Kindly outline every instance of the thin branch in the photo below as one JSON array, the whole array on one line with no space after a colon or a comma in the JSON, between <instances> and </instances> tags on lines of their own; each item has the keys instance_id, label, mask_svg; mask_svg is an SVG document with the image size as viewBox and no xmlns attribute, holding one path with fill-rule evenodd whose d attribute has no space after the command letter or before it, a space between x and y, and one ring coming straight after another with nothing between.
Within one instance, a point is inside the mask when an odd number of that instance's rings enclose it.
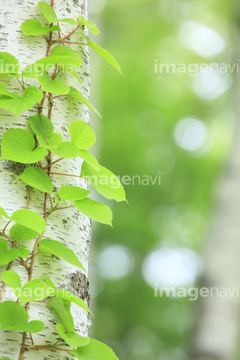
<instances>
[{"instance_id":1,"label":"thin branch","mask_svg":"<svg viewBox=\"0 0 240 360\"><path fill-rule=\"evenodd\" d=\"M46 173L51 174L60 175L65 176L76 177L80 178L79 177L78 175L75 175L63 173L49 172L49 171Z\"/></svg>"},{"instance_id":2,"label":"thin branch","mask_svg":"<svg viewBox=\"0 0 240 360\"><path fill-rule=\"evenodd\" d=\"M73 34L80 26L80 23L74 30L67 35L60 39L63 40L64 40Z\"/></svg>"},{"instance_id":3,"label":"thin branch","mask_svg":"<svg viewBox=\"0 0 240 360\"><path fill-rule=\"evenodd\" d=\"M64 158L60 158L58 159L53 162L49 164L45 167L42 169L44 170L48 169L50 167L54 164L60 161L61 160L65 159Z\"/></svg>"}]
</instances>

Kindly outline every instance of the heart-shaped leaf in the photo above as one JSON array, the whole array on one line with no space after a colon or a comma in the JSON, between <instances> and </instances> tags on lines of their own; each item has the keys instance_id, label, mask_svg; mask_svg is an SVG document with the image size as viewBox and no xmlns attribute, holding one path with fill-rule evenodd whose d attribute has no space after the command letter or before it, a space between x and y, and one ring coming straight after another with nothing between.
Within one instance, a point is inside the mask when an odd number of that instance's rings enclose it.
<instances>
[{"instance_id":1,"label":"heart-shaped leaf","mask_svg":"<svg viewBox=\"0 0 240 360\"><path fill-rule=\"evenodd\" d=\"M10 263L10 262L18 257L24 257L26 258L29 254L29 250L24 247L23 247L19 249L13 248L15 249L10 249L8 252L8 245L7 241L2 238L0 238L0 265L2 265Z\"/></svg>"},{"instance_id":2,"label":"heart-shaped leaf","mask_svg":"<svg viewBox=\"0 0 240 360\"><path fill-rule=\"evenodd\" d=\"M61 298L55 297L57 298L50 299L48 302L48 304L52 307L59 317L64 326L68 331L73 332L75 331L74 326L73 317L72 317L70 309L71 305L71 301L65 300Z\"/></svg>"},{"instance_id":3,"label":"heart-shaped leaf","mask_svg":"<svg viewBox=\"0 0 240 360\"><path fill-rule=\"evenodd\" d=\"M38 20L34 19L28 19L30 20L26 20L22 25L22 30L24 35L40 36L41 35L46 34L53 31L59 31L61 30L59 26L56 25L56 26L51 27L47 25L42 27L41 23Z\"/></svg>"},{"instance_id":4,"label":"heart-shaped leaf","mask_svg":"<svg viewBox=\"0 0 240 360\"><path fill-rule=\"evenodd\" d=\"M14 224L10 229L10 235L14 240L19 241L28 240L33 239L39 235L39 233L31 229L19 224Z\"/></svg>"},{"instance_id":5,"label":"heart-shaped leaf","mask_svg":"<svg viewBox=\"0 0 240 360\"><path fill-rule=\"evenodd\" d=\"M27 209L21 209L14 212L11 217L11 220L14 221L19 224L29 228L36 232L40 234L45 230L46 224L43 218L43 217L36 213Z\"/></svg>"},{"instance_id":6,"label":"heart-shaped leaf","mask_svg":"<svg viewBox=\"0 0 240 360\"><path fill-rule=\"evenodd\" d=\"M10 129L4 133L1 144L1 148L2 154L1 159L5 159L27 164L35 163L43 159L46 155L46 149L39 147L35 149L35 141L33 137L30 133L25 130L21 129Z\"/></svg>"},{"instance_id":7,"label":"heart-shaped leaf","mask_svg":"<svg viewBox=\"0 0 240 360\"><path fill-rule=\"evenodd\" d=\"M100 32L95 23L92 22L88 20L87 21L83 15L82 15L78 17L78 22L79 24L87 26L90 31L95 35L99 34Z\"/></svg>"},{"instance_id":8,"label":"heart-shaped leaf","mask_svg":"<svg viewBox=\"0 0 240 360\"><path fill-rule=\"evenodd\" d=\"M41 85L43 90L50 93L60 95L65 95L69 93L69 86L61 80L55 79L51 81L50 76L46 73L45 73L42 75L37 77L38 80Z\"/></svg>"},{"instance_id":9,"label":"heart-shaped leaf","mask_svg":"<svg viewBox=\"0 0 240 360\"><path fill-rule=\"evenodd\" d=\"M3 95L0 99L0 108L2 108L9 111L18 116L22 111L27 110L33 107L34 105L42 100L43 94L37 87L33 86L28 86L25 90L23 94L23 96L21 96L17 94L11 94L11 98L10 96Z\"/></svg>"},{"instance_id":10,"label":"heart-shaped leaf","mask_svg":"<svg viewBox=\"0 0 240 360\"><path fill-rule=\"evenodd\" d=\"M43 330L45 326L43 322L35 320L28 322L29 315L25 309L20 304L13 301L5 301L0 304L0 316L1 330L17 330L26 332L31 333L35 333L39 332Z\"/></svg>"},{"instance_id":11,"label":"heart-shaped leaf","mask_svg":"<svg viewBox=\"0 0 240 360\"><path fill-rule=\"evenodd\" d=\"M34 116L29 118L29 122L31 127L33 131L36 135L41 135L44 139L46 136L46 138L50 137L53 133L54 129L53 125L49 119L49 118L43 115L38 114Z\"/></svg>"},{"instance_id":12,"label":"heart-shaped leaf","mask_svg":"<svg viewBox=\"0 0 240 360\"><path fill-rule=\"evenodd\" d=\"M58 19L56 14L53 8L48 4L44 2L39 2L38 4L41 11L43 15L47 20L50 23L55 23L64 22L72 25L76 25L78 23L73 19L68 18L62 19Z\"/></svg>"},{"instance_id":13,"label":"heart-shaped leaf","mask_svg":"<svg viewBox=\"0 0 240 360\"><path fill-rule=\"evenodd\" d=\"M84 150L89 148L95 144L96 138L94 131L92 129L85 121L81 120L77 120L72 122L69 126L69 132L71 136L71 141L76 145L78 149L80 149Z\"/></svg>"},{"instance_id":14,"label":"heart-shaped leaf","mask_svg":"<svg viewBox=\"0 0 240 360\"><path fill-rule=\"evenodd\" d=\"M0 69L0 73L7 74L14 73L18 73L20 70L20 65L16 58L11 54L6 52L0 52L0 60L1 64Z\"/></svg>"},{"instance_id":15,"label":"heart-shaped leaf","mask_svg":"<svg viewBox=\"0 0 240 360\"><path fill-rule=\"evenodd\" d=\"M78 149L76 145L74 143L70 142L63 142L58 145L57 149L52 149L52 153L62 158L74 158L78 156Z\"/></svg>"},{"instance_id":16,"label":"heart-shaped leaf","mask_svg":"<svg viewBox=\"0 0 240 360\"><path fill-rule=\"evenodd\" d=\"M85 150L79 150L78 152L78 156L80 157L88 163L92 168L98 172L100 171L100 166L97 160L89 151Z\"/></svg>"}]
</instances>

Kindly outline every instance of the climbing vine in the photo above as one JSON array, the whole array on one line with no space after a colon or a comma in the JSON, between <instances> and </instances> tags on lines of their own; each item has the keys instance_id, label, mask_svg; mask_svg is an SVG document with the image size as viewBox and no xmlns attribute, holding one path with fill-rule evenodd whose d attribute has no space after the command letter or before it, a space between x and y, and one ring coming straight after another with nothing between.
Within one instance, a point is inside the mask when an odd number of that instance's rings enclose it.
<instances>
[{"instance_id":1,"label":"climbing vine","mask_svg":"<svg viewBox=\"0 0 240 360\"><path fill-rule=\"evenodd\" d=\"M36 19L26 20L22 25L22 34L32 36L43 36L46 40L46 57L22 69L18 61L11 53L0 52L1 68L1 75L14 77L19 85L19 93L12 93L0 82L0 107L18 116L23 110L36 109L36 114L28 119L29 131L20 128L7 130L2 137L1 146L1 160L6 160L27 165L19 178L28 185L25 206L9 215L4 208L0 206L0 216L6 219L6 224L0 232L0 266L7 266L7 270L2 273L3 286L0 295L0 316L1 330L22 331L24 336L19 351L19 360L23 360L24 352L32 350L48 350L63 351L81 359L116 360L116 356L110 348L96 340L81 336L75 332L74 321L70 309L71 303L75 303L89 313L91 313L84 301L69 291L57 288L45 274L39 274L39 279L32 279L35 258L40 253L48 253L85 271L83 266L75 253L69 248L56 240L44 238L44 234L50 215L56 211L63 211L74 206L78 211L91 219L107 225L112 225L112 212L108 206L88 198L90 191L70 184L55 190L51 180L53 176L79 177L87 180L104 198L119 201L126 201L124 190L118 178L109 170L100 165L97 160L88 150L97 140L91 127L83 119L71 122L68 129L70 141L63 141L60 133L56 133L52 123L53 105L61 97L72 97L89 108L100 116L98 112L82 94L78 89L59 79L59 74L68 73L82 83L76 69L81 66L82 60L80 54L69 48L68 43L91 47L117 70L121 72L119 65L112 55L85 36L85 43L70 42L71 35L83 27L87 27L96 36L99 32L97 26L82 15L78 16L77 20L68 18L58 19L51 0L51 6L44 2L39 2L38 6L47 23L43 25ZM58 336L54 344L38 345L34 343L32 334L40 332L45 328L44 322L37 320L29 321L28 309L38 301L49 306L58 314L59 322L56 326ZM55 164L65 159L70 159L80 157L83 161L80 175L57 173L54 169ZM43 215L29 210L30 197L32 188L44 193L44 202ZM28 283L22 284L19 274L11 269L14 262L23 267L28 275ZM2 301L7 285L17 297L17 301L8 300ZM60 23L66 23L73 26L73 31L62 36ZM23 243L36 238L34 248L30 249ZM48 103L48 116L43 115L43 106ZM27 84L32 79L39 83L35 86ZM31 340L31 346L27 345L26 339Z\"/></svg>"}]
</instances>

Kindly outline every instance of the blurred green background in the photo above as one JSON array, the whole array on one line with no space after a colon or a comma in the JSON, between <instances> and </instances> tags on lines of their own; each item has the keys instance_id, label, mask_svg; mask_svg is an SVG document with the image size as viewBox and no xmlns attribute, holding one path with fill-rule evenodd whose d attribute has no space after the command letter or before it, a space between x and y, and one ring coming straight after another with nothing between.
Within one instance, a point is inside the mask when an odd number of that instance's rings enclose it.
<instances>
[{"instance_id":1,"label":"blurred green background","mask_svg":"<svg viewBox=\"0 0 240 360\"><path fill-rule=\"evenodd\" d=\"M228 63L232 66L236 59L237 22L235 1L135 0L130 1L90 0L89 17L99 25L101 33L96 41L111 52L120 63L124 76L120 75L101 59L91 53L92 81L92 103L98 107L103 117L100 121L92 115L92 123L98 134L98 144L95 150L100 163L110 169L118 176L161 176L161 184L139 185L139 178L135 177L135 183L125 186L128 203L110 204L114 213L113 228L98 225L94 230L90 268L92 303L96 317L93 321L91 335L111 346L122 360L188 360L189 356L192 331L194 327L196 304L188 299L154 298L154 286L194 286L201 272L201 254L208 239L206 235L211 218L213 193L216 182L221 173L233 139L235 118L234 109L234 72L203 71L196 73L194 66L189 68L191 73L160 73L156 67L161 63L177 64Z\"/></svg>"}]
</instances>

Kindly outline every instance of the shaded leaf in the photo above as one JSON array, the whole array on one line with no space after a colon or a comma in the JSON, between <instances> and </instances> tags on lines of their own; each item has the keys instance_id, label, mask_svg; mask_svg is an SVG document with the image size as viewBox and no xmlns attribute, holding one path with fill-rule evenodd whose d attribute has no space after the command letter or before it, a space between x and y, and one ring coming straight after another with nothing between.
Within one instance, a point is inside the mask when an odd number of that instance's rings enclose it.
<instances>
[{"instance_id":1,"label":"shaded leaf","mask_svg":"<svg viewBox=\"0 0 240 360\"><path fill-rule=\"evenodd\" d=\"M78 152L78 156L80 157L88 163L91 167L97 171L101 170L100 169L100 166L97 160L89 151L85 150L79 150Z\"/></svg>"},{"instance_id":2,"label":"shaded leaf","mask_svg":"<svg viewBox=\"0 0 240 360\"><path fill-rule=\"evenodd\" d=\"M57 298L51 299L48 302L48 303L55 311L59 317L64 326L68 331L73 332L74 332L74 324L70 309L71 305L71 302L67 300L61 299L63 298L59 298L55 297Z\"/></svg>"},{"instance_id":3,"label":"shaded leaf","mask_svg":"<svg viewBox=\"0 0 240 360\"><path fill-rule=\"evenodd\" d=\"M2 265L10 263L10 262L18 257L27 257L29 254L29 250L24 247L23 247L19 249L13 248L8 251L8 245L7 241L2 238L0 238L0 265Z\"/></svg>"},{"instance_id":4,"label":"shaded leaf","mask_svg":"<svg viewBox=\"0 0 240 360\"><path fill-rule=\"evenodd\" d=\"M74 332L65 332L64 326L61 324L57 324L56 327L56 329L62 339L69 345L75 348L88 345L90 342L90 338L81 336Z\"/></svg>"},{"instance_id":5,"label":"shaded leaf","mask_svg":"<svg viewBox=\"0 0 240 360\"><path fill-rule=\"evenodd\" d=\"M42 75L37 77L38 80L44 91L54 94L59 95L65 95L69 93L69 86L61 80L55 79L51 81L50 77L45 71Z\"/></svg>"},{"instance_id":6,"label":"shaded leaf","mask_svg":"<svg viewBox=\"0 0 240 360\"><path fill-rule=\"evenodd\" d=\"M115 354L112 349L111 349L106 345L94 339L90 339L90 341L89 345L82 347L77 348L77 349L72 351L72 354L81 360L118 360L118 358Z\"/></svg>"},{"instance_id":7,"label":"shaded leaf","mask_svg":"<svg viewBox=\"0 0 240 360\"><path fill-rule=\"evenodd\" d=\"M29 122L31 127L33 131L36 135L40 135L43 137L50 137L53 133L54 129L53 125L49 119L49 118L43 115L38 114L34 116L29 118Z\"/></svg>"},{"instance_id":8,"label":"shaded leaf","mask_svg":"<svg viewBox=\"0 0 240 360\"><path fill-rule=\"evenodd\" d=\"M0 73L7 74L14 73L18 73L20 70L20 65L16 58L11 54L7 52L0 52L0 60L1 64L0 69Z\"/></svg>"},{"instance_id":9,"label":"shaded leaf","mask_svg":"<svg viewBox=\"0 0 240 360\"><path fill-rule=\"evenodd\" d=\"M18 224L14 224L10 229L10 235L14 240L19 241L28 240L33 239L39 235L39 233L25 226Z\"/></svg>"},{"instance_id":10,"label":"shaded leaf","mask_svg":"<svg viewBox=\"0 0 240 360\"><path fill-rule=\"evenodd\" d=\"M76 145L74 143L70 142L63 142L58 145L57 149L52 149L52 153L62 158L74 158L78 156L78 149Z\"/></svg>"},{"instance_id":11,"label":"shaded leaf","mask_svg":"<svg viewBox=\"0 0 240 360\"><path fill-rule=\"evenodd\" d=\"M27 227L33 230L39 234L40 234L45 230L46 224L43 218L43 217L36 213L27 209L21 209L16 211L12 214L11 219L12 220L19 224Z\"/></svg>"},{"instance_id":12,"label":"shaded leaf","mask_svg":"<svg viewBox=\"0 0 240 360\"><path fill-rule=\"evenodd\" d=\"M58 193L61 199L69 201L81 200L87 197L90 192L90 191L75 186L67 185L68 186L63 186L59 189Z\"/></svg>"}]
</instances>

